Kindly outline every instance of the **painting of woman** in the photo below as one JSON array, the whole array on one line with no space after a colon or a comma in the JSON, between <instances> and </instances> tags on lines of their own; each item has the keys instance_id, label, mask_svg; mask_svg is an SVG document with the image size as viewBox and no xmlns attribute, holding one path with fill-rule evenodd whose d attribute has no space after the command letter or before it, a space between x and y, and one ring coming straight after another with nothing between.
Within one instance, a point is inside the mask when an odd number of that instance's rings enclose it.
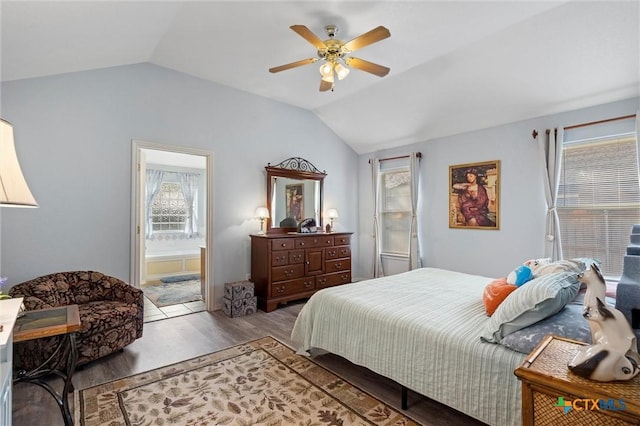
<instances>
[{"instance_id":1,"label":"painting of woman","mask_svg":"<svg viewBox=\"0 0 640 426\"><path fill-rule=\"evenodd\" d=\"M452 166L451 175L452 218L453 224L450 220L450 227L479 227L497 229L497 176L498 162L493 162L487 166L479 165L474 165L470 167Z\"/></svg>"}]
</instances>

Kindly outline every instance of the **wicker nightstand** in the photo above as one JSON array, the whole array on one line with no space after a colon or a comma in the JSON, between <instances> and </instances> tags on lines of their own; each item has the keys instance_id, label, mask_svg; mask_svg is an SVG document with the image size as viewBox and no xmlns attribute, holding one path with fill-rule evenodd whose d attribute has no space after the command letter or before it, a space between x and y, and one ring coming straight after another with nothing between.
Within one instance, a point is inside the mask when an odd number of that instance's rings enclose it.
<instances>
[{"instance_id":1,"label":"wicker nightstand","mask_svg":"<svg viewBox=\"0 0 640 426\"><path fill-rule=\"evenodd\" d=\"M547 336L514 373L522 380L522 411L523 425L572 425L604 426L609 425L640 425L640 376L625 382L595 382L575 375L568 370L567 364L575 355L579 346L585 343L554 336Z\"/></svg>"}]
</instances>

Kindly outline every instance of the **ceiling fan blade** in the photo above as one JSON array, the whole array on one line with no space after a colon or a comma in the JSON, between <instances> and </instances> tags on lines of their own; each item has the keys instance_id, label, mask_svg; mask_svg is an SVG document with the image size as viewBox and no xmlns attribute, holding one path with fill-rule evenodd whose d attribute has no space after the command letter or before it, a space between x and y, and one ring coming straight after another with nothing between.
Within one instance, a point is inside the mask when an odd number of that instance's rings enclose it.
<instances>
[{"instance_id":1,"label":"ceiling fan blade","mask_svg":"<svg viewBox=\"0 0 640 426\"><path fill-rule=\"evenodd\" d=\"M372 30L357 37L345 43L344 46L348 51L353 51L357 50L384 39L390 37L390 32L386 27L382 26L378 26Z\"/></svg>"},{"instance_id":2,"label":"ceiling fan blade","mask_svg":"<svg viewBox=\"0 0 640 426\"><path fill-rule=\"evenodd\" d=\"M332 89L333 85L333 83L325 81L326 80L321 79L320 88L318 89L322 92L327 91Z\"/></svg>"},{"instance_id":3,"label":"ceiling fan blade","mask_svg":"<svg viewBox=\"0 0 640 426\"><path fill-rule=\"evenodd\" d=\"M318 49L322 49L327 48L323 41L304 25L291 25L290 28L304 38L310 43Z\"/></svg>"},{"instance_id":4,"label":"ceiling fan blade","mask_svg":"<svg viewBox=\"0 0 640 426\"><path fill-rule=\"evenodd\" d=\"M376 75L380 77L383 77L389 73L390 68L357 58L353 57L347 57L343 59L347 65L360 70Z\"/></svg>"},{"instance_id":5,"label":"ceiling fan blade","mask_svg":"<svg viewBox=\"0 0 640 426\"><path fill-rule=\"evenodd\" d=\"M275 73L293 68L299 67L302 66L316 62L320 59L317 58L310 58L302 60L283 65L271 68L268 70L272 73Z\"/></svg>"}]
</instances>

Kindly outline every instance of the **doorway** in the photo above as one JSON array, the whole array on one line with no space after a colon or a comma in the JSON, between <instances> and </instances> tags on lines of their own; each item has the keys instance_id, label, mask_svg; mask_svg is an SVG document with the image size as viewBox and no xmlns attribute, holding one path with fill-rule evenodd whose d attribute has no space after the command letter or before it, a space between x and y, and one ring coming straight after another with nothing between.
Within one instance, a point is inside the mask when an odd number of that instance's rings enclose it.
<instances>
[{"instance_id":1,"label":"doorway","mask_svg":"<svg viewBox=\"0 0 640 426\"><path fill-rule=\"evenodd\" d=\"M213 290L211 250L205 249L213 244L211 231L213 204L212 164L213 154L207 151L152 143L134 140L132 144L132 199L131 284L145 292L145 322L205 310L213 310Z\"/></svg>"}]
</instances>

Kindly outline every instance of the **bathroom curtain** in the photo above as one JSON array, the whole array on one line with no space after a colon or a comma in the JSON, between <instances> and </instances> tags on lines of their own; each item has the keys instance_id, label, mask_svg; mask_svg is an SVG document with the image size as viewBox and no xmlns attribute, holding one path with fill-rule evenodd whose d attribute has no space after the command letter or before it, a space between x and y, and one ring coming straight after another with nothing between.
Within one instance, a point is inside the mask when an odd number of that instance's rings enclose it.
<instances>
[{"instance_id":1,"label":"bathroom curtain","mask_svg":"<svg viewBox=\"0 0 640 426\"><path fill-rule=\"evenodd\" d=\"M563 132L562 128L548 130L547 134L538 140L540 156L540 163L544 170L544 188L547 207L545 225L545 257L549 257L554 261L562 259L562 250L559 219L556 208L558 190L561 170Z\"/></svg>"},{"instance_id":2,"label":"bathroom curtain","mask_svg":"<svg viewBox=\"0 0 640 426\"><path fill-rule=\"evenodd\" d=\"M409 270L421 268L421 262L419 246L418 230L417 211L419 192L419 164L420 158L416 152L412 152L410 155L410 161L409 168L410 172L411 208L411 216L409 248Z\"/></svg>"},{"instance_id":3,"label":"bathroom curtain","mask_svg":"<svg viewBox=\"0 0 640 426\"><path fill-rule=\"evenodd\" d=\"M384 276L383 267L381 257L381 240L378 209L379 211L380 183L380 164L379 159L375 158L370 159L372 180L373 210L373 277L375 278Z\"/></svg>"},{"instance_id":4,"label":"bathroom curtain","mask_svg":"<svg viewBox=\"0 0 640 426\"><path fill-rule=\"evenodd\" d=\"M198 202L197 202L199 174L195 173L178 173L179 178L181 185L183 194L188 211L188 215L185 221L184 233L187 238L191 238L198 235L197 220Z\"/></svg>"},{"instance_id":5,"label":"bathroom curtain","mask_svg":"<svg viewBox=\"0 0 640 426\"><path fill-rule=\"evenodd\" d=\"M160 190L164 175L164 171L152 169L146 169L145 194L145 234L146 238L150 238L153 232L152 217L152 211L151 206L155 197L156 197Z\"/></svg>"}]
</instances>

